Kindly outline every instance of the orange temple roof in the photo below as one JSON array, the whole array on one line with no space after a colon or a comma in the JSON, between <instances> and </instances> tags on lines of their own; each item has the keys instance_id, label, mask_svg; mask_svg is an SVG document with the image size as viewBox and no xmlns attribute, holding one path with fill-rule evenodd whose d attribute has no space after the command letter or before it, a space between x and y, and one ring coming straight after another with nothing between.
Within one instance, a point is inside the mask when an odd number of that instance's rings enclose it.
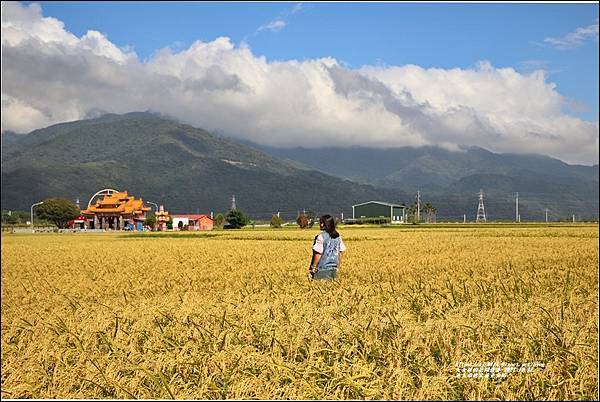
<instances>
[{"instance_id":1,"label":"orange temple roof","mask_svg":"<svg viewBox=\"0 0 600 402\"><path fill-rule=\"evenodd\" d=\"M138 215L150 210L150 207L145 207L142 199L135 199L135 196L128 195L127 191L124 191L104 196L104 198L98 201L82 212L84 214L110 213L121 214L129 214Z\"/></svg>"}]
</instances>

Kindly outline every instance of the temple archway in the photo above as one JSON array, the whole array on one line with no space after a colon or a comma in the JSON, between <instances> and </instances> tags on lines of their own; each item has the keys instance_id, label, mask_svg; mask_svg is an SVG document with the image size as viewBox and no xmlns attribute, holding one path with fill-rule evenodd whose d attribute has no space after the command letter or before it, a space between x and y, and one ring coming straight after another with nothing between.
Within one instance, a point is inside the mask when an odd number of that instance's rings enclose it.
<instances>
[{"instance_id":1,"label":"temple archway","mask_svg":"<svg viewBox=\"0 0 600 402\"><path fill-rule=\"evenodd\" d=\"M111 195L119 192L119 191L112 189L106 188L108 189L103 189L95 193L90 199L88 203L87 209L89 209L91 206L95 198L101 196Z\"/></svg>"}]
</instances>

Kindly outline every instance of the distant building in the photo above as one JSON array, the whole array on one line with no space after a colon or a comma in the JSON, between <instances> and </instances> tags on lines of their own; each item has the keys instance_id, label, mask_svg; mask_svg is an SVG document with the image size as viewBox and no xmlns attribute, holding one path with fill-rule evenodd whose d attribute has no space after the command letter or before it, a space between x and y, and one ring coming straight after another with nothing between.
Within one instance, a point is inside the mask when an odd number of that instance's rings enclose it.
<instances>
[{"instance_id":1,"label":"distant building","mask_svg":"<svg viewBox=\"0 0 600 402\"><path fill-rule=\"evenodd\" d=\"M146 218L146 212L150 210L150 207L146 207L142 199L137 199L133 196L129 195L126 190L105 195L94 204L90 204L86 210L80 211L87 221L87 227L93 229L128 230L143 230L143 224Z\"/></svg>"},{"instance_id":2,"label":"distant building","mask_svg":"<svg viewBox=\"0 0 600 402\"><path fill-rule=\"evenodd\" d=\"M200 214L175 214L171 216L173 220L173 230L180 230L187 227L187 230L196 231L213 230L213 221L208 215Z\"/></svg>"},{"instance_id":3,"label":"distant building","mask_svg":"<svg viewBox=\"0 0 600 402\"><path fill-rule=\"evenodd\" d=\"M390 223L394 224L405 223L405 212L406 206L403 204L396 204L378 201L370 201L358 204L352 206L353 214L353 220L370 219L370 220L379 218L389 220Z\"/></svg>"}]
</instances>

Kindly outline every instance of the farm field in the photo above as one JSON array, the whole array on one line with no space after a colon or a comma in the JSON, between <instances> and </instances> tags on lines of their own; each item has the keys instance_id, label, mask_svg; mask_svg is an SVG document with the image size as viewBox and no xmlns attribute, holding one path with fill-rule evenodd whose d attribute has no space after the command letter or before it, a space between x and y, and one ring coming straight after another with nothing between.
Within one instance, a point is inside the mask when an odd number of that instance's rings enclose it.
<instances>
[{"instance_id":1,"label":"farm field","mask_svg":"<svg viewBox=\"0 0 600 402\"><path fill-rule=\"evenodd\" d=\"M583 400L598 399L598 225L453 226L386 228L340 227L347 248L337 282L309 282L306 273L316 229L215 231L210 233L126 234L2 234L1 386L2 398L217 399L566 399ZM539 364L528 372L509 372L505 378L463 378L460 364L491 364L504 368L509 364Z\"/></svg>"}]
</instances>

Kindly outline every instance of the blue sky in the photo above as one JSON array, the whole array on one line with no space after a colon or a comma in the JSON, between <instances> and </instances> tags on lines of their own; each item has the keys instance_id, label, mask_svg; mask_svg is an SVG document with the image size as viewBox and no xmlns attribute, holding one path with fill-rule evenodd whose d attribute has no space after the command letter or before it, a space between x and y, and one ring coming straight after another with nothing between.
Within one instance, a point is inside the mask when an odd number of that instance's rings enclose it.
<instances>
[{"instance_id":1,"label":"blue sky","mask_svg":"<svg viewBox=\"0 0 600 402\"><path fill-rule=\"evenodd\" d=\"M557 84L557 91L575 103L567 112L586 120L598 120L598 41L589 38L576 47L568 49L558 49L543 39L564 37L578 28L598 24L598 4L442 4L420 3L300 3L236 3L118 2L40 2L44 15L54 17L64 22L67 30L82 37L90 28L104 33L110 41L119 46L131 46L141 59L146 59L159 49L169 46L175 51L186 48L196 40L211 41L220 36L228 36L236 46L246 40L255 55L264 56L269 60L303 60L322 57L332 57L352 68L368 65L396 65L415 64L425 68L471 68L479 61L488 59L494 67L512 67L523 73L542 67L548 74L547 81ZM258 28L278 20L286 22L280 29Z\"/></svg>"}]
</instances>

